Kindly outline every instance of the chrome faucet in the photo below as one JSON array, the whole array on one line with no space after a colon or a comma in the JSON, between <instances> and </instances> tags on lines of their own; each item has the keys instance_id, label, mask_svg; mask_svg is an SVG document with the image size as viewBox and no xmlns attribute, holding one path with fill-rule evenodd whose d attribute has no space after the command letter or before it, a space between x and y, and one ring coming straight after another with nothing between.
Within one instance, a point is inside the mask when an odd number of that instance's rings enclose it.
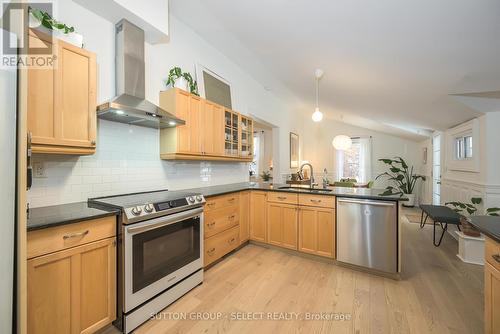
<instances>
[{"instance_id":1,"label":"chrome faucet","mask_svg":"<svg viewBox=\"0 0 500 334\"><path fill-rule=\"evenodd\" d=\"M314 177L313 168L312 164L308 163L303 163L300 168L299 172L302 173L303 169L305 166L309 166L310 168L311 175L310 178L310 189L314 189L315 184L314 181Z\"/></svg>"}]
</instances>

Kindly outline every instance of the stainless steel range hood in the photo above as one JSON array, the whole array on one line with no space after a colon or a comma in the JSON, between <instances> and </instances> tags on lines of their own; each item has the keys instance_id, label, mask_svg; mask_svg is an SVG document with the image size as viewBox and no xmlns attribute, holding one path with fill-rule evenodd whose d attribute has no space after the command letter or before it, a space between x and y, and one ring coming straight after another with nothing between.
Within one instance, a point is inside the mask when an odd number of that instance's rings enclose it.
<instances>
[{"instance_id":1,"label":"stainless steel range hood","mask_svg":"<svg viewBox=\"0 0 500 334\"><path fill-rule=\"evenodd\" d=\"M145 73L144 50L144 30L123 19L116 24L115 48L116 56L116 94L118 95L109 101L102 104L97 107L97 116L102 119L152 128L163 128L186 124L185 121L178 118L174 115L145 99Z\"/></svg>"}]
</instances>

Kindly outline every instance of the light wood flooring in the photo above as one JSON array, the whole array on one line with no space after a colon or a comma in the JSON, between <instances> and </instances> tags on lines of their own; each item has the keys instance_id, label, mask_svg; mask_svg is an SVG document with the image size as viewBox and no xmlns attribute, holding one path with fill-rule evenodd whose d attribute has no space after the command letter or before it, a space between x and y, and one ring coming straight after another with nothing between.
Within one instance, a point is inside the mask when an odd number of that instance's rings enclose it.
<instances>
[{"instance_id":1,"label":"light wood flooring","mask_svg":"<svg viewBox=\"0 0 500 334\"><path fill-rule=\"evenodd\" d=\"M450 235L446 235L441 246L436 249L432 244L432 225L428 225L421 231L418 224L409 223L404 219L402 231L403 259L402 280L398 281L352 270L336 265L294 255L274 249L253 245L246 246L205 272L205 282L167 308L162 319L153 319L138 328L136 333L303 333L460 333L483 333L483 266L465 264L456 257L457 243ZM298 313L302 318L309 312L323 314L338 313L351 316L350 320L339 321L323 320L230 320L231 312L250 312L257 319L263 311L266 318L268 312ZM167 320L182 313L188 316L215 314L221 312L221 320ZM109 334L115 330L108 329Z\"/></svg>"}]
</instances>

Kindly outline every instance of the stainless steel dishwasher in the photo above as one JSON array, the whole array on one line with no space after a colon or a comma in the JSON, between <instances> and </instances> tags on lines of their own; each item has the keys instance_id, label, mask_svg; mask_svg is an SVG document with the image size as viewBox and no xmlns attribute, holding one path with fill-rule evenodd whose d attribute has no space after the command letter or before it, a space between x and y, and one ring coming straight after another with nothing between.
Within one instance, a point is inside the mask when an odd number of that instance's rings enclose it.
<instances>
[{"instance_id":1,"label":"stainless steel dishwasher","mask_svg":"<svg viewBox=\"0 0 500 334\"><path fill-rule=\"evenodd\" d=\"M339 197L337 200L337 260L346 263L390 273L397 273L398 269L398 234L397 201L391 201L369 200L364 199L346 198Z\"/></svg>"}]
</instances>

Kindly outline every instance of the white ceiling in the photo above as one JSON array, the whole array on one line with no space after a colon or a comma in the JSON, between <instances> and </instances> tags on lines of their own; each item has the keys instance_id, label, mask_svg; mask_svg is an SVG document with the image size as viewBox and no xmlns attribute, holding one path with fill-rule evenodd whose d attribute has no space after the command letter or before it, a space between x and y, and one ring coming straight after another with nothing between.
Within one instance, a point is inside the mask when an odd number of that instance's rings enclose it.
<instances>
[{"instance_id":1,"label":"white ceiling","mask_svg":"<svg viewBox=\"0 0 500 334\"><path fill-rule=\"evenodd\" d=\"M171 13L249 71L267 87L279 94L292 94L305 103L303 110L312 113L314 102L314 68L323 68L326 74L321 81L320 107L329 117L350 123L361 124L387 132L408 132L410 136L422 130L433 129L442 130L482 114L480 108L473 109L475 105L449 95L500 91L500 0L415 0L411 1L391 0L258 0L246 1L224 0L170 0ZM490 100L496 94L488 94Z\"/></svg>"}]
</instances>

